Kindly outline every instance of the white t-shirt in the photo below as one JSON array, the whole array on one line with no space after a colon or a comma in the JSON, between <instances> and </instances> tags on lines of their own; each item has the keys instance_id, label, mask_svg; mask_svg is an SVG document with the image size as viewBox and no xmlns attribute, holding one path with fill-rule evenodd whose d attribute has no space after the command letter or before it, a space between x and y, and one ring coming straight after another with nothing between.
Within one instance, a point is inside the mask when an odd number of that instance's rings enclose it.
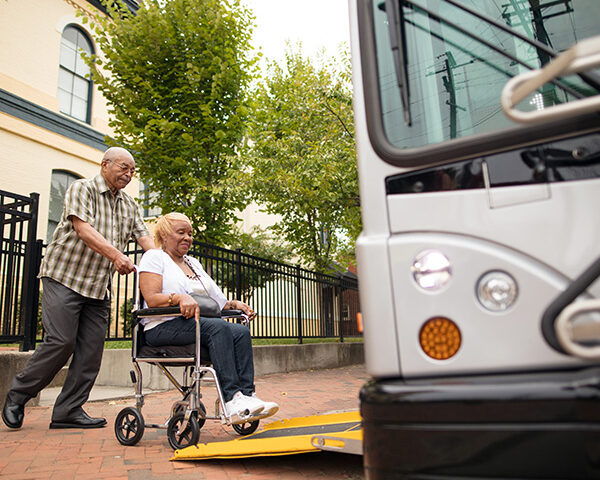
<instances>
[{"instance_id":1,"label":"white t-shirt","mask_svg":"<svg viewBox=\"0 0 600 480\"><path fill-rule=\"evenodd\" d=\"M186 275L167 253L160 249L152 249L145 252L140 261L138 269L139 272L148 272L162 275L162 294L181 293L190 293L194 291L198 292L201 283L206 290L206 293L218 303L221 309L226 305L227 299L221 290L208 274L204 270L199 261L186 255L186 259L191 263L196 274L200 277L201 281L189 279ZM172 320L177 317L149 317L141 320L146 331L166 321ZM144 300L144 307L148 306Z\"/></svg>"}]
</instances>

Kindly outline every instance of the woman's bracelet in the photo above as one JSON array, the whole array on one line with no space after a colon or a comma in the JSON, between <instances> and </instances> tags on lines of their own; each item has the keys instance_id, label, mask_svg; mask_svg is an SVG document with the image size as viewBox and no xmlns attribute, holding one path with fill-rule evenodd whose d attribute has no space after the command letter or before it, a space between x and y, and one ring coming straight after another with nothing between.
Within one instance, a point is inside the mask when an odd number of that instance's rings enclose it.
<instances>
[{"instance_id":1,"label":"woman's bracelet","mask_svg":"<svg viewBox=\"0 0 600 480\"><path fill-rule=\"evenodd\" d=\"M175 294L176 293L171 293L168 298L168 302L169 306L172 306L173 305L173 301Z\"/></svg>"}]
</instances>

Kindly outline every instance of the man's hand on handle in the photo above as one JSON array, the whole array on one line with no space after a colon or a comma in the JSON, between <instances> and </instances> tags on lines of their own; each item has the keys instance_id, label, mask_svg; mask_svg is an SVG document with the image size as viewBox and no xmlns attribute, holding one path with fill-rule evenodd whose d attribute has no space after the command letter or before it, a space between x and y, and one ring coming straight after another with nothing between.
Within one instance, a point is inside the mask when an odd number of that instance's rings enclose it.
<instances>
[{"instance_id":1,"label":"man's hand on handle","mask_svg":"<svg viewBox=\"0 0 600 480\"><path fill-rule=\"evenodd\" d=\"M128 274L135 271L136 267L129 257L118 251L118 254L112 259L112 263L113 263L118 273L122 275Z\"/></svg>"}]
</instances>

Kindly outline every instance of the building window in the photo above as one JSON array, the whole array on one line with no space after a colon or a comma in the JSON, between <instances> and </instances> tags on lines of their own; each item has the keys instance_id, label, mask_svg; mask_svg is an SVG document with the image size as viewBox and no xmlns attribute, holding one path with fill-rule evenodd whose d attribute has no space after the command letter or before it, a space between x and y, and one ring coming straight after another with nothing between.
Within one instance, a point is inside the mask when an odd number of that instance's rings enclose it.
<instances>
[{"instance_id":1,"label":"building window","mask_svg":"<svg viewBox=\"0 0 600 480\"><path fill-rule=\"evenodd\" d=\"M66 192L68 188L73 182L81 177L65 171L59 170L53 170L52 174L49 207L47 232L46 239L48 244L51 240L54 232L60 221L63 209L63 205Z\"/></svg>"},{"instance_id":2,"label":"building window","mask_svg":"<svg viewBox=\"0 0 600 480\"><path fill-rule=\"evenodd\" d=\"M350 321L350 311L349 304L345 303L343 303L342 308L342 320L345 322Z\"/></svg>"},{"instance_id":3,"label":"building window","mask_svg":"<svg viewBox=\"0 0 600 480\"><path fill-rule=\"evenodd\" d=\"M63 32L61 43L58 88L57 94L60 104L60 111L79 120L90 123L92 84L90 76L90 69L81 56L82 52L90 56L93 52L91 41L81 30L73 26L67 26Z\"/></svg>"},{"instance_id":4,"label":"building window","mask_svg":"<svg viewBox=\"0 0 600 480\"><path fill-rule=\"evenodd\" d=\"M139 195L142 201L143 214L144 218L150 218L157 217L161 215L161 208L156 206L152 207L149 207L149 203L157 198L158 196L157 192L150 191L145 183L140 182L139 187Z\"/></svg>"}]
</instances>

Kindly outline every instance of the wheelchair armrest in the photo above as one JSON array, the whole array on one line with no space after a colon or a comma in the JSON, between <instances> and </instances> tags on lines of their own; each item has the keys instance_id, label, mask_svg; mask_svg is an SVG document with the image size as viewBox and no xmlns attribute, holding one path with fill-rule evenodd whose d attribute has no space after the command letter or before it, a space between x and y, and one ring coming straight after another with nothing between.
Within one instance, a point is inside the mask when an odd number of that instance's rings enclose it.
<instances>
[{"instance_id":1,"label":"wheelchair armrest","mask_svg":"<svg viewBox=\"0 0 600 480\"><path fill-rule=\"evenodd\" d=\"M136 311L136 315L139 317L155 316L168 315L180 315L180 306L172 306L170 307L160 307L148 308L140 309ZM221 314L225 317L230 317L239 316L243 315L243 311L239 310L228 309L226 310L222 310Z\"/></svg>"},{"instance_id":2,"label":"wheelchair armrest","mask_svg":"<svg viewBox=\"0 0 600 480\"><path fill-rule=\"evenodd\" d=\"M180 307L178 306L172 306L170 307L157 307L140 309L132 313L132 320L136 326L142 318L153 316L176 316L181 314ZM245 316L242 310L237 310L229 309L227 310L221 310L222 318L244 318Z\"/></svg>"},{"instance_id":3,"label":"wheelchair armrest","mask_svg":"<svg viewBox=\"0 0 600 480\"><path fill-rule=\"evenodd\" d=\"M146 308L140 309L134 312L136 317L161 316L180 315L180 306L172 306L170 307L162 307ZM223 317L234 317L243 315L243 311L239 310L228 309L221 312Z\"/></svg>"},{"instance_id":4,"label":"wheelchair armrest","mask_svg":"<svg viewBox=\"0 0 600 480\"><path fill-rule=\"evenodd\" d=\"M170 307L159 307L139 309L137 312L138 316L150 316L171 315L176 315L180 314L180 306L172 306Z\"/></svg>"},{"instance_id":5,"label":"wheelchair armrest","mask_svg":"<svg viewBox=\"0 0 600 480\"><path fill-rule=\"evenodd\" d=\"M240 310L229 309L227 310L221 310L221 319L235 319L235 323L240 323L248 326L249 318L244 312Z\"/></svg>"},{"instance_id":6,"label":"wheelchair armrest","mask_svg":"<svg viewBox=\"0 0 600 480\"><path fill-rule=\"evenodd\" d=\"M135 324L139 323L139 321L143 318L151 316L175 316L180 315L181 311L179 306L172 306L170 307L163 307L145 308L134 311L132 315L132 318Z\"/></svg>"}]
</instances>

